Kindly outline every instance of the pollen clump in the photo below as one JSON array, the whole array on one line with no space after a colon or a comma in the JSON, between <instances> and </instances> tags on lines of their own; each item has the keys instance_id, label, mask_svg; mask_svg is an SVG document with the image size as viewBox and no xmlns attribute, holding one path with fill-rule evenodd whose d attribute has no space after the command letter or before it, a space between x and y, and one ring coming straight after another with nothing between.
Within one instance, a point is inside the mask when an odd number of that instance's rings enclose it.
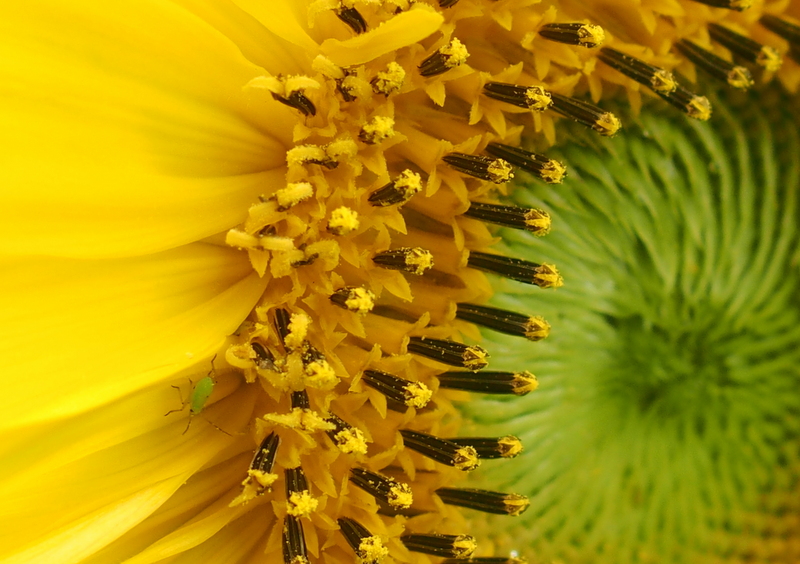
<instances>
[{"instance_id":1,"label":"pollen clump","mask_svg":"<svg viewBox=\"0 0 800 564\"><path fill-rule=\"evenodd\" d=\"M380 538L375 536L371 536L363 539L361 541L358 548L358 556L360 564L378 564L389 555L388 547L384 546Z\"/></svg>"},{"instance_id":2,"label":"pollen clump","mask_svg":"<svg viewBox=\"0 0 800 564\"><path fill-rule=\"evenodd\" d=\"M299 492L292 492L289 497L286 509L288 514L297 517L307 517L317 509L319 501L311 496L311 494L306 490Z\"/></svg>"}]
</instances>

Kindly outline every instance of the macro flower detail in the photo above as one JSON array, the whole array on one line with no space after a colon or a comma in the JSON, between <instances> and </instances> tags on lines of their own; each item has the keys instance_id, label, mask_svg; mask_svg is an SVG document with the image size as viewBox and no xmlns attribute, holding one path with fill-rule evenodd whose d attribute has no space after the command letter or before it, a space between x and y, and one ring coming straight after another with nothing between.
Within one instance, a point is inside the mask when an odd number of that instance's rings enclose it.
<instances>
[{"instance_id":1,"label":"macro flower detail","mask_svg":"<svg viewBox=\"0 0 800 564\"><path fill-rule=\"evenodd\" d=\"M494 350L478 345L480 327L519 338L520 347L539 347L552 328L540 311L565 280L550 259L496 247L498 227L542 237L559 227L547 207L500 202L515 184L532 180L557 193L572 163L547 156L551 146L574 121L599 145L626 135L625 113L608 111L623 95L638 112L643 85L677 118L710 119L711 104L691 83L695 68L740 89L776 74L789 91L798 88L797 65L779 57L798 58L798 30L791 7L746 11L746 3L674 1L651 6L620 1L614 10L565 2L541 5L529 0L140 0L115 6L84 0L34 0L0 8L3 115L9 122L3 172L7 187L2 237L9 276L4 306L4 353L21 377L9 383L10 404L2 427L8 449L0 557L9 562L280 561L285 564L411 562L519 563L528 545L493 550L494 529L474 526L476 511L521 520L533 501L518 491L467 487L471 471L518 465L524 442L505 431L464 436L458 403L477 393L519 400L539 387L537 362L496 371ZM496 287L524 286L540 294L534 306L507 310L487 304ZM42 508L58 506L69 510L42 519Z\"/></svg>"}]
</instances>

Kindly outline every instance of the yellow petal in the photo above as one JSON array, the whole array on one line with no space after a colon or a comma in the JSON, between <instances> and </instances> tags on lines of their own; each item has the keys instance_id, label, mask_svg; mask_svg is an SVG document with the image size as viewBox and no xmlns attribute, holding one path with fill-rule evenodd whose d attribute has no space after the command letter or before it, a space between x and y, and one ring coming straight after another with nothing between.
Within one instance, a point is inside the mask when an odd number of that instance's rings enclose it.
<instances>
[{"instance_id":1,"label":"yellow petal","mask_svg":"<svg viewBox=\"0 0 800 564\"><path fill-rule=\"evenodd\" d=\"M298 47L307 54L307 62L311 61L318 53L319 49L318 45L308 34L305 29L307 14L307 8L306 3L295 0L233 0L237 5L260 21L269 31Z\"/></svg>"},{"instance_id":2,"label":"yellow petal","mask_svg":"<svg viewBox=\"0 0 800 564\"><path fill-rule=\"evenodd\" d=\"M191 242L233 226L242 219L242 207L259 193L266 179L258 174L283 165L285 147L291 140L291 111L242 89L247 82L264 71L247 61L230 41L208 24L181 8L164 2L143 2L130 7L78 0L67 2L2 3L0 9L0 121L3 125L0 140L0 252L90 257L141 254Z\"/></svg>"},{"instance_id":3,"label":"yellow petal","mask_svg":"<svg viewBox=\"0 0 800 564\"><path fill-rule=\"evenodd\" d=\"M274 74L284 73L289 74L298 74L307 68L308 61L304 49L300 48L272 32L249 13L243 10L231 0L172 0L203 19L235 43L247 59ZM262 11L271 4L262 1L258 6Z\"/></svg>"},{"instance_id":4,"label":"yellow petal","mask_svg":"<svg viewBox=\"0 0 800 564\"><path fill-rule=\"evenodd\" d=\"M245 254L231 249L197 244L141 258L94 261L66 259L0 259L0 267L5 275L0 280L0 354L5 360L5 373L14 376L4 383L4 407L0 430L76 414L119 398L172 375L179 370L211 355L226 335L232 333L256 303L266 283L253 274Z\"/></svg>"},{"instance_id":5,"label":"yellow petal","mask_svg":"<svg viewBox=\"0 0 800 564\"><path fill-rule=\"evenodd\" d=\"M344 41L333 39L326 39L321 46L322 53L331 59L336 64L344 67L366 63L385 54L418 42L427 37L439 29L444 20L442 15L432 10L422 9L415 9L397 15L377 28Z\"/></svg>"},{"instance_id":6,"label":"yellow petal","mask_svg":"<svg viewBox=\"0 0 800 564\"><path fill-rule=\"evenodd\" d=\"M65 465L48 468L44 472L22 473L0 484L0 493L5 501L0 507L0 521L3 525L0 535L0 560L11 555L10 562L29 562L50 557L53 562L75 562L103 547L143 520L167 500L191 476L216 456L222 448L235 440L211 428L205 432L196 431L188 440L176 426L169 425ZM114 522L113 529L107 526L106 521Z\"/></svg>"}]
</instances>

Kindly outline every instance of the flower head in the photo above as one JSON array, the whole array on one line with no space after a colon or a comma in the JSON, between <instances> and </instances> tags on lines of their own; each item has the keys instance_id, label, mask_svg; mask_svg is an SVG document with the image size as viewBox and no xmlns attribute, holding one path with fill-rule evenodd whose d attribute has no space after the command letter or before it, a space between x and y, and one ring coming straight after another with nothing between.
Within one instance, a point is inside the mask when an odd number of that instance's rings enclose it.
<instances>
[{"instance_id":1,"label":"flower head","mask_svg":"<svg viewBox=\"0 0 800 564\"><path fill-rule=\"evenodd\" d=\"M4 425L10 444L3 547L11 561L151 562L168 558L245 560L264 551L286 563L420 561L488 554L484 531L471 531L454 506L517 517L529 504L518 493L457 487L462 476L489 459L513 458L523 446L511 435L465 437L458 433L459 414L452 404L468 391L519 396L536 389L536 378L522 366L509 372L487 371L491 351L476 344L476 324L537 342L551 329L543 317L486 306L493 280L503 278L545 289L564 284L556 266L543 259L506 256L492 248L496 224L544 236L552 225L547 210L498 204L510 180L526 177L557 185L567 174L562 162L520 146L523 133L552 144L565 116L603 139L625 131L619 117L604 107L604 95L618 91L638 110L642 85L689 117L709 119L711 104L671 71L693 72L686 61L740 89L751 85L749 75L708 39L775 73L780 50L798 49L795 22L778 8L766 14L737 3L717 8L679 3L543 6L529 0L413 2L409 0L144 1L111 7L86 0L43 0L0 8L5 134L3 232L8 277L4 315L6 358L21 377L8 383ZM797 66L785 65L776 72L789 89L797 88ZM767 37L779 51L753 51ZM69 510L40 519L58 501Z\"/></svg>"}]
</instances>

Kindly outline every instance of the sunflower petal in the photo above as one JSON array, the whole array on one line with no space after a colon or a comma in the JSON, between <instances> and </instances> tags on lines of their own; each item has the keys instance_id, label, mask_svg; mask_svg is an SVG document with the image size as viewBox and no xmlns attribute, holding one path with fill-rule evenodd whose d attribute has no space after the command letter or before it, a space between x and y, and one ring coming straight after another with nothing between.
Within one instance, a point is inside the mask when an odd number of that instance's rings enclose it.
<instances>
[{"instance_id":1,"label":"sunflower petal","mask_svg":"<svg viewBox=\"0 0 800 564\"><path fill-rule=\"evenodd\" d=\"M129 255L157 251L198 240L240 223L243 205L254 200L266 179L262 172L284 165L285 144L290 143L289 110L270 100L266 112L258 95L241 87L264 71L247 61L229 40L198 18L180 8L159 1L128 8L87 1L0 5L0 120L3 124L0 151L3 188L0 198L0 252L85 257ZM168 40L173 36L182 37L180 42ZM259 109L260 118L249 115Z\"/></svg>"},{"instance_id":2,"label":"sunflower petal","mask_svg":"<svg viewBox=\"0 0 800 564\"><path fill-rule=\"evenodd\" d=\"M136 391L210 355L226 335L232 333L255 304L265 283L252 273L245 254L229 249L197 244L147 257L91 262L67 259L0 259L5 276L0 281L0 353L5 357L7 373L16 375L4 384L8 397L0 427L15 427L81 412ZM33 377L38 385L29 385Z\"/></svg>"}]
</instances>

